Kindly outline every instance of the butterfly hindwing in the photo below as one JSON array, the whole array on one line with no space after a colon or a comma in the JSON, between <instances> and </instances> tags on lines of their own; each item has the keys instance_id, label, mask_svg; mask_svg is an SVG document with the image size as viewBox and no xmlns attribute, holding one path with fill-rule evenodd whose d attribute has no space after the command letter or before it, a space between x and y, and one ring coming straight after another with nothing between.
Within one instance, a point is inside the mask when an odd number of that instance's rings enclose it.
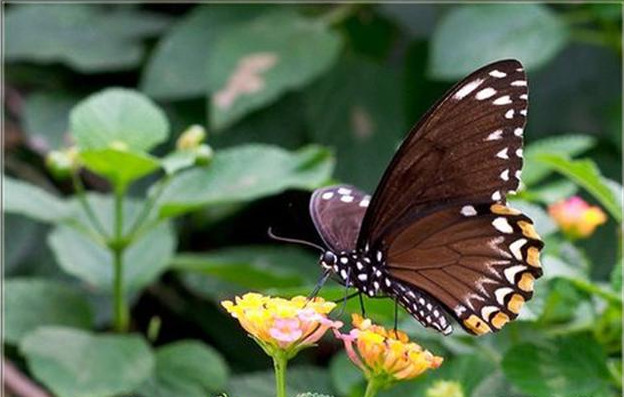
<instances>
[{"instance_id":1,"label":"butterfly hindwing","mask_svg":"<svg viewBox=\"0 0 624 397\"><path fill-rule=\"evenodd\" d=\"M318 189L312 194L309 211L316 228L326 245L335 252L348 251L354 250L362 220L369 204L370 196L350 185L338 185Z\"/></svg>"},{"instance_id":2,"label":"butterfly hindwing","mask_svg":"<svg viewBox=\"0 0 624 397\"><path fill-rule=\"evenodd\" d=\"M504 324L517 316L523 303L532 297L534 280L542 275L539 259L539 252L543 245L529 218L518 211L499 204L484 203L479 205L454 206L425 216L415 223L405 228L389 244L386 266L393 278L424 291L439 300L467 331L478 334L499 330Z\"/></svg>"},{"instance_id":3,"label":"butterfly hindwing","mask_svg":"<svg viewBox=\"0 0 624 397\"><path fill-rule=\"evenodd\" d=\"M433 207L447 204L494 201L504 202L507 193L518 188L522 163L522 138L527 112L528 96L526 76L520 63L514 59L494 63L475 72L452 88L412 129L395 155L376 190L364 220L358 242L360 249L367 243L375 245L395 231L397 227L413 220Z\"/></svg>"}]
</instances>

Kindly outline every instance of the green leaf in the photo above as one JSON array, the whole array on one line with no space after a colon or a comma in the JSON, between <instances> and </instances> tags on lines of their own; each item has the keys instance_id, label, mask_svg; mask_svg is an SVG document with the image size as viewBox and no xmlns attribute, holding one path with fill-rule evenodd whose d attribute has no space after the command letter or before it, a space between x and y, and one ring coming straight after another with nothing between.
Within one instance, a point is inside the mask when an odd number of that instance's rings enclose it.
<instances>
[{"instance_id":1,"label":"green leaf","mask_svg":"<svg viewBox=\"0 0 624 397\"><path fill-rule=\"evenodd\" d=\"M622 292L622 275L623 271L622 262L622 258L619 258L611 272L610 279L611 286L614 291L618 292Z\"/></svg>"},{"instance_id":2,"label":"green leaf","mask_svg":"<svg viewBox=\"0 0 624 397\"><path fill-rule=\"evenodd\" d=\"M173 258L171 265L173 269L184 273L183 280L188 287L199 295L214 299L219 299L252 290L261 290L271 288L282 288L309 285L315 282L319 274L317 263L317 258L300 249L292 247L282 247L278 248L257 246L227 248L203 254L182 253Z\"/></svg>"},{"instance_id":3,"label":"green leaf","mask_svg":"<svg viewBox=\"0 0 624 397\"><path fill-rule=\"evenodd\" d=\"M31 146L38 148L45 152L67 146L68 142L68 134L69 130L68 121L69 112L76 103L77 99L69 94L61 92L54 92L40 91L32 94L27 97L24 104L23 115L24 129L28 133Z\"/></svg>"},{"instance_id":4,"label":"green leaf","mask_svg":"<svg viewBox=\"0 0 624 397\"><path fill-rule=\"evenodd\" d=\"M617 193L610 182L601 175L600 171L593 161L588 159L582 160L570 160L557 154L551 154L543 153L535 157L538 162L544 166L548 166L579 185L585 189L597 200L604 206L617 222L621 222L622 218L621 199L617 197L622 194L620 189Z\"/></svg>"},{"instance_id":5,"label":"green leaf","mask_svg":"<svg viewBox=\"0 0 624 397\"><path fill-rule=\"evenodd\" d=\"M168 121L160 108L148 98L136 91L120 88L110 88L92 95L82 101L71 111L70 118L71 131L79 147L83 150L108 148L111 144L119 142L125 143L131 151L148 151L168 138L169 130Z\"/></svg>"},{"instance_id":6,"label":"green leaf","mask_svg":"<svg viewBox=\"0 0 624 397\"><path fill-rule=\"evenodd\" d=\"M81 151L80 156L81 163L88 169L93 172L108 179L113 185L122 187L126 186L135 180L150 174L160 168L160 163L157 158L141 152L120 150L113 148L101 149Z\"/></svg>"},{"instance_id":7,"label":"green leaf","mask_svg":"<svg viewBox=\"0 0 624 397\"><path fill-rule=\"evenodd\" d=\"M245 202L279 193L289 188L312 189L320 186L330 178L334 163L331 153L326 149L315 146L309 146L295 152L289 152L274 146L264 145L247 145L216 152L210 166L185 171L176 176L164 191L160 203L161 216L172 216L191 211L202 206Z\"/></svg>"},{"instance_id":8,"label":"green leaf","mask_svg":"<svg viewBox=\"0 0 624 397\"><path fill-rule=\"evenodd\" d=\"M326 394L310 393L302 393L300 394L299 394L295 397L333 397L331 396Z\"/></svg>"},{"instance_id":9,"label":"green leaf","mask_svg":"<svg viewBox=\"0 0 624 397\"><path fill-rule=\"evenodd\" d=\"M595 138L587 135L563 135L545 138L527 145L524 152L525 162L522 173L522 182L528 186L532 186L541 181L550 174L553 170L540 164L537 158L542 154L557 154L571 158L583 153L595 146L596 142Z\"/></svg>"},{"instance_id":10,"label":"green leaf","mask_svg":"<svg viewBox=\"0 0 624 397\"><path fill-rule=\"evenodd\" d=\"M71 208L63 199L59 198L34 185L5 176L3 176L4 189L5 195L5 205L4 210L8 213L15 213L23 215L38 221L52 223L61 221L69 217L71 213Z\"/></svg>"},{"instance_id":11,"label":"green leaf","mask_svg":"<svg viewBox=\"0 0 624 397\"><path fill-rule=\"evenodd\" d=\"M65 225L58 225L48 237L48 243L52 249L59 264L64 271L104 291L112 290L113 276L113 264L111 252L106 248L93 242L90 238ZM139 290L154 281L167 268L175 250L176 240L172 226L168 223L162 223L144 234L128 247L124 254L124 261L125 265L123 275L125 290L129 293ZM89 196L89 200L105 229L110 233L113 222L113 199L109 196ZM124 233L128 231L133 222L141 207L140 203L127 200L124 206Z\"/></svg>"},{"instance_id":12,"label":"green leaf","mask_svg":"<svg viewBox=\"0 0 624 397\"><path fill-rule=\"evenodd\" d=\"M236 5L218 4L198 6L183 17L158 43L141 78L141 90L151 96L159 99L176 100L205 96L207 91L206 77L208 59L216 54L213 49L215 40L219 37L225 29L231 28L258 15L267 6L258 4L248 4L242 7Z\"/></svg>"},{"instance_id":13,"label":"green leaf","mask_svg":"<svg viewBox=\"0 0 624 397\"><path fill-rule=\"evenodd\" d=\"M156 367L151 379L140 389L140 393L147 397L169 397L173 396L196 397L206 397L214 392L223 390L226 386L229 371L226 363L217 351L201 342L197 341L186 340L173 343L158 348L155 355L156 359Z\"/></svg>"},{"instance_id":14,"label":"green leaf","mask_svg":"<svg viewBox=\"0 0 624 397\"><path fill-rule=\"evenodd\" d=\"M286 383L287 390L286 395L291 396L302 393L308 392L311 390L318 393L331 393L331 386L329 376L327 371L314 367L298 366L289 368ZM261 372L241 375L231 378L228 388L228 395L235 397L275 397L275 383L273 370Z\"/></svg>"},{"instance_id":15,"label":"green leaf","mask_svg":"<svg viewBox=\"0 0 624 397\"><path fill-rule=\"evenodd\" d=\"M600 397L614 395L610 391L608 370L605 363L607 358L601 346L591 337L584 335L575 335L554 339L542 345L530 344L522 344L514 346L506 353L502 363L503 369L508 379L518 388L526 394L537 397L556 397L585 396Z\"/></svg>"},{"instance_id":16,"label":"green leaf","mask_svg":"<svg viewBox=\"0 0 624 397\"><path fill-rule=\"evenodd\" d=\"M81 72L90 73L128 69L138 65L143 55L143 46L140 40L145 37L152 36L164 29L169 21L161 15L143 11L131 10L107 11L105 7L83 4L30 4L14 6L7 10L5 31L6 35L5 59L10 62L23 61L42 63L61 62Z\"/></svg>"},{"instance_id":17,"label":"green leaf","mask_svg":"<svg viewBox=\"0 0 624 397\"><path fill-rule=\"evenodd\" d=\"M70 328L56 327L42 327L27 336L20 345L21 351L25 354L30 369L34 376L60 397L105 397L130 393L151 375L154 365L154 357L148 345L142 337L134 335L98 335Z\"/></svg>"},{"instance_id":18,"label":"green leaf","mask_svg":"<svg viewBox=\"0 0 624 397\"><path fill-rule=\"evenodd\" d=\"M338 34L329 30L328 26L319 21L305 18L288 9L281 9L267 13L244 24L236 25L223 32L213 48L218 57L210 57L208 61L208 90L213 93L210 102L211 125L216 130L221 130L231 125L252 111L265 106L275 101L285 92L304 86L329 68L337 57L341 46L341 40Z\"/></svg>"},{"instance_id":19,"label":"green leaf","mask_svg":"<svg viewBox=\"0 0 624 397\"><path fill-rule=\"evenodd\" d=\"M161 164L163 168L168 175L172 175L186 168L190 168L191 166L195 165L197 156L195 152L190 150L177 150L168 154L168 155L161 159Z\"/></svg>"},{"instance_id":20,"label":"green leaf","mask_svg":"<svg viewBox=\"0 0 624 397\"><path fill-rule=\"evenodd\" d=\"M548 205L568 198L576 194L579 189L576 184L566 179L557 179L552 182L531 187L527 190L522 190L519 194L520 197L532 201L536 201ZM534 164L532 160L530 164Z\"/></svg>"},{"instance_id":21,"label":"green leaf","mask_svg":"<svg viewBox=\"0 0 624 397\"><path fill-rule=\"evenodd\" d=\"M5 299L4 303L5 315L4 341L10 343L16 344L28 333L41 326L54 325L88 329L93 325L93 314L91 308L80 292L74 289L65 283L48 280L19 278L6 280L4 286Z\"/></svg>"},{"instance_id":22,"label":"green leaf","mask_svg":"<svg viewBox=\"0 0 624 397\"><path fill-rule=\"evenodd\" d=\"M352 396L360 394L365 384L365 377L361 370L351 362L346 353L343 352L335 355L332 359L329 366L330 374L333 386L339 395L346 396Z\"/></svg>"},{"instance_id":23,"label":"green leaf","mask_svg":"<svg viewBox=\"0 0 624 397\"><path fill-rule=\"evenodd\" d=\"M325 76L313 85L306 92L306 108L307 118L314 141L335 148L337 152L337 163L336 174L339 179L372 191L406 132L400 94L401 81L397 77L397 72L365 60L351 57L342 61Z\"/></svg>"},{"instance_id":24,"label":"green leaf","mask_svg":"<svg viewBox=\"0 0 624 397\"><path fill-rule=\"evenodd\" d=\"M453 80L464 76L492 61L509 58L519 59L527 69L537 68L555 57L567 43L568 35L566 27L546 5L538 4L489 4L485 5L467 5L451 9L438 24L431 43L431 56L429 66L429 74L435 78Z\"/></svg>"}]
</instances>

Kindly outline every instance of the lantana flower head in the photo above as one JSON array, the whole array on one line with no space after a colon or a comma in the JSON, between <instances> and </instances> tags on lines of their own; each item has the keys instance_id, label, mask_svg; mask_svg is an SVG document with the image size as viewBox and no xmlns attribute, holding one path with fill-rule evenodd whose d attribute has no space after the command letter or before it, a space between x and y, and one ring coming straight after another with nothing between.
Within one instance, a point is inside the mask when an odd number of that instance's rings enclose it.
<instances>
[{"instance_id":1,"label":"lantana flower head","mask_svg":"<svg viewBox=\"0 0 624 397\"><path fill-rule=\"evenodd\" d=\"M373 379L384 388L398 381L412 379L431 369L437 368L442 364L443 358L434 355L417 344L410 341L407 335L401 331L387 330L383 327L372 323L370 319L365 319L357 314L353 314L353 324L355 328L351 330L349 334L344 334L334 331L337 337L343 341L350 360L362 370L369 381Z\"/></svg>"},{"instance_id":2,"label":"lantana flower head","mask_svg":"<svg viewBox=\"0 0 624 397\"><path fill-rule=\"evenodd\" d=\"M289 299L277 298L254 293L248 293L240 297L236 297L234 302L230 301L223 301L222 305L258 343L269 355L282 354L289 358L293 356L301 349L312 346L331 328L337 329L342 326L342 322L330 320L327 316L336 305L319 297L309 300L305 297L299 296Z\"/></svg>"},{"instance_id":3,"label":"lantana flower head","mask_svg":"<svg viewBox=\"0 0 624 397\"><path fill-rule=\"evenodd\" d=\"M548 210L550 215L565 234L572 238L584 238L590 236L598 226L606 222L607 218L602 209L596 206L591 206L581 198L577 196L574 196L549 206Z\"/></svg>"}]
</instances>

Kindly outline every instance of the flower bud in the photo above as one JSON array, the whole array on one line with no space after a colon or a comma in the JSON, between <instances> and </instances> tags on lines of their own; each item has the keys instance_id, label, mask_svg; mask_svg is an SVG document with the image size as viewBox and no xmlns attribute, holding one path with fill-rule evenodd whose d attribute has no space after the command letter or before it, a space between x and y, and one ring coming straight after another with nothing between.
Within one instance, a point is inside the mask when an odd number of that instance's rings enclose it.
<instances>
[{"instance_id":1,"label":"flower bud","mask_svg":"<svg viewBox=\"0 0 624 397\"><path fill-rule=\"evenodd\" d=\"M112 141L109 145L110 148L120 151L127 151L129 148L128 144L126 142L120 141L116 140L118 141Z\"/></svg>"},{"instance_id":2,"label":"flower bud","mask_svg":"<svg viewBox=\"0 0 624 397\"><path fill-rule=\"evenodd\" d=\"M214 155L213 150L209 145L205 144L200 144L195 150L196 160L196 164L203 166L208 165L211 161Z\"/></svg>"},{"instance_id":3,"label":"flower bud","mask_svg":"<svg viewBox=\"0 0 624 397\"><path fill-rule=\"evenodd\" d=\"M453 381L449 381L441 380L435 382L432 386L427 389L425 396L428 397L465 397L460 383Z\"/></svg>"},{"instance_id":4,"label":"flower bud","mask_svg":"<svg viewBox=\"0 0 624 397\"><path fill-rule=\"evenodd\" d=\"M198 125L192 125L181 134L176 143L176 148L179 150L195 149L203 142L206 137L206 131L202 126Z\"/></svg>"},{"instance_id":5,"label":"flower bud","mask_svg":"<svg viewBox=\"0 0 624 397\"><path fill-rule=\"evenodd\" d=\"M606 222L607 218L602 209L596 206L591 206L581 198L576 195L565 200L561 201L549 206L548 211L550 215L559 226L566 236L573 239L589 237L595 231L596 227Z\"/></svg>"},{"instance_id":6,"label":"flower bud","mask_svg":"<svg viewBox=\"0 0 624 397\"><path fill-rule=\"evenodd\" d=\"M45 162L46 166L55 178L62 180L70 176L78 164L77 159L77 150L74 146L66 149L50 151L46 157Z\"/></svg>"}]
</instances>

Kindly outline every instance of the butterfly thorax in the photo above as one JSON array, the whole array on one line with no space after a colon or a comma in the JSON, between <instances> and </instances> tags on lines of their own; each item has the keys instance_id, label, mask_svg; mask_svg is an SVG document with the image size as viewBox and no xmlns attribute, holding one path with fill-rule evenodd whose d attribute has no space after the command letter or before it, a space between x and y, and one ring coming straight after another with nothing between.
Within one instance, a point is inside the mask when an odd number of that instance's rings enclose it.
<instances>
[{"instance_id":1,"label":"butterfly thorax","mask_svg":"<svg viewBox=\"0 0 624 397\"><path fill-rule=\"evenodd\" d=\"M336 253L332 251L327 251L321 256L320 263L323 268L333 271L339 278L342 284L355 288L371 297L377 295L385 295L392 286L392 281L390 275L384 270L385 264L385 255L380 251L372 251L354 250L352 251L343 251Z\"/></svg>"}]
</instances>

